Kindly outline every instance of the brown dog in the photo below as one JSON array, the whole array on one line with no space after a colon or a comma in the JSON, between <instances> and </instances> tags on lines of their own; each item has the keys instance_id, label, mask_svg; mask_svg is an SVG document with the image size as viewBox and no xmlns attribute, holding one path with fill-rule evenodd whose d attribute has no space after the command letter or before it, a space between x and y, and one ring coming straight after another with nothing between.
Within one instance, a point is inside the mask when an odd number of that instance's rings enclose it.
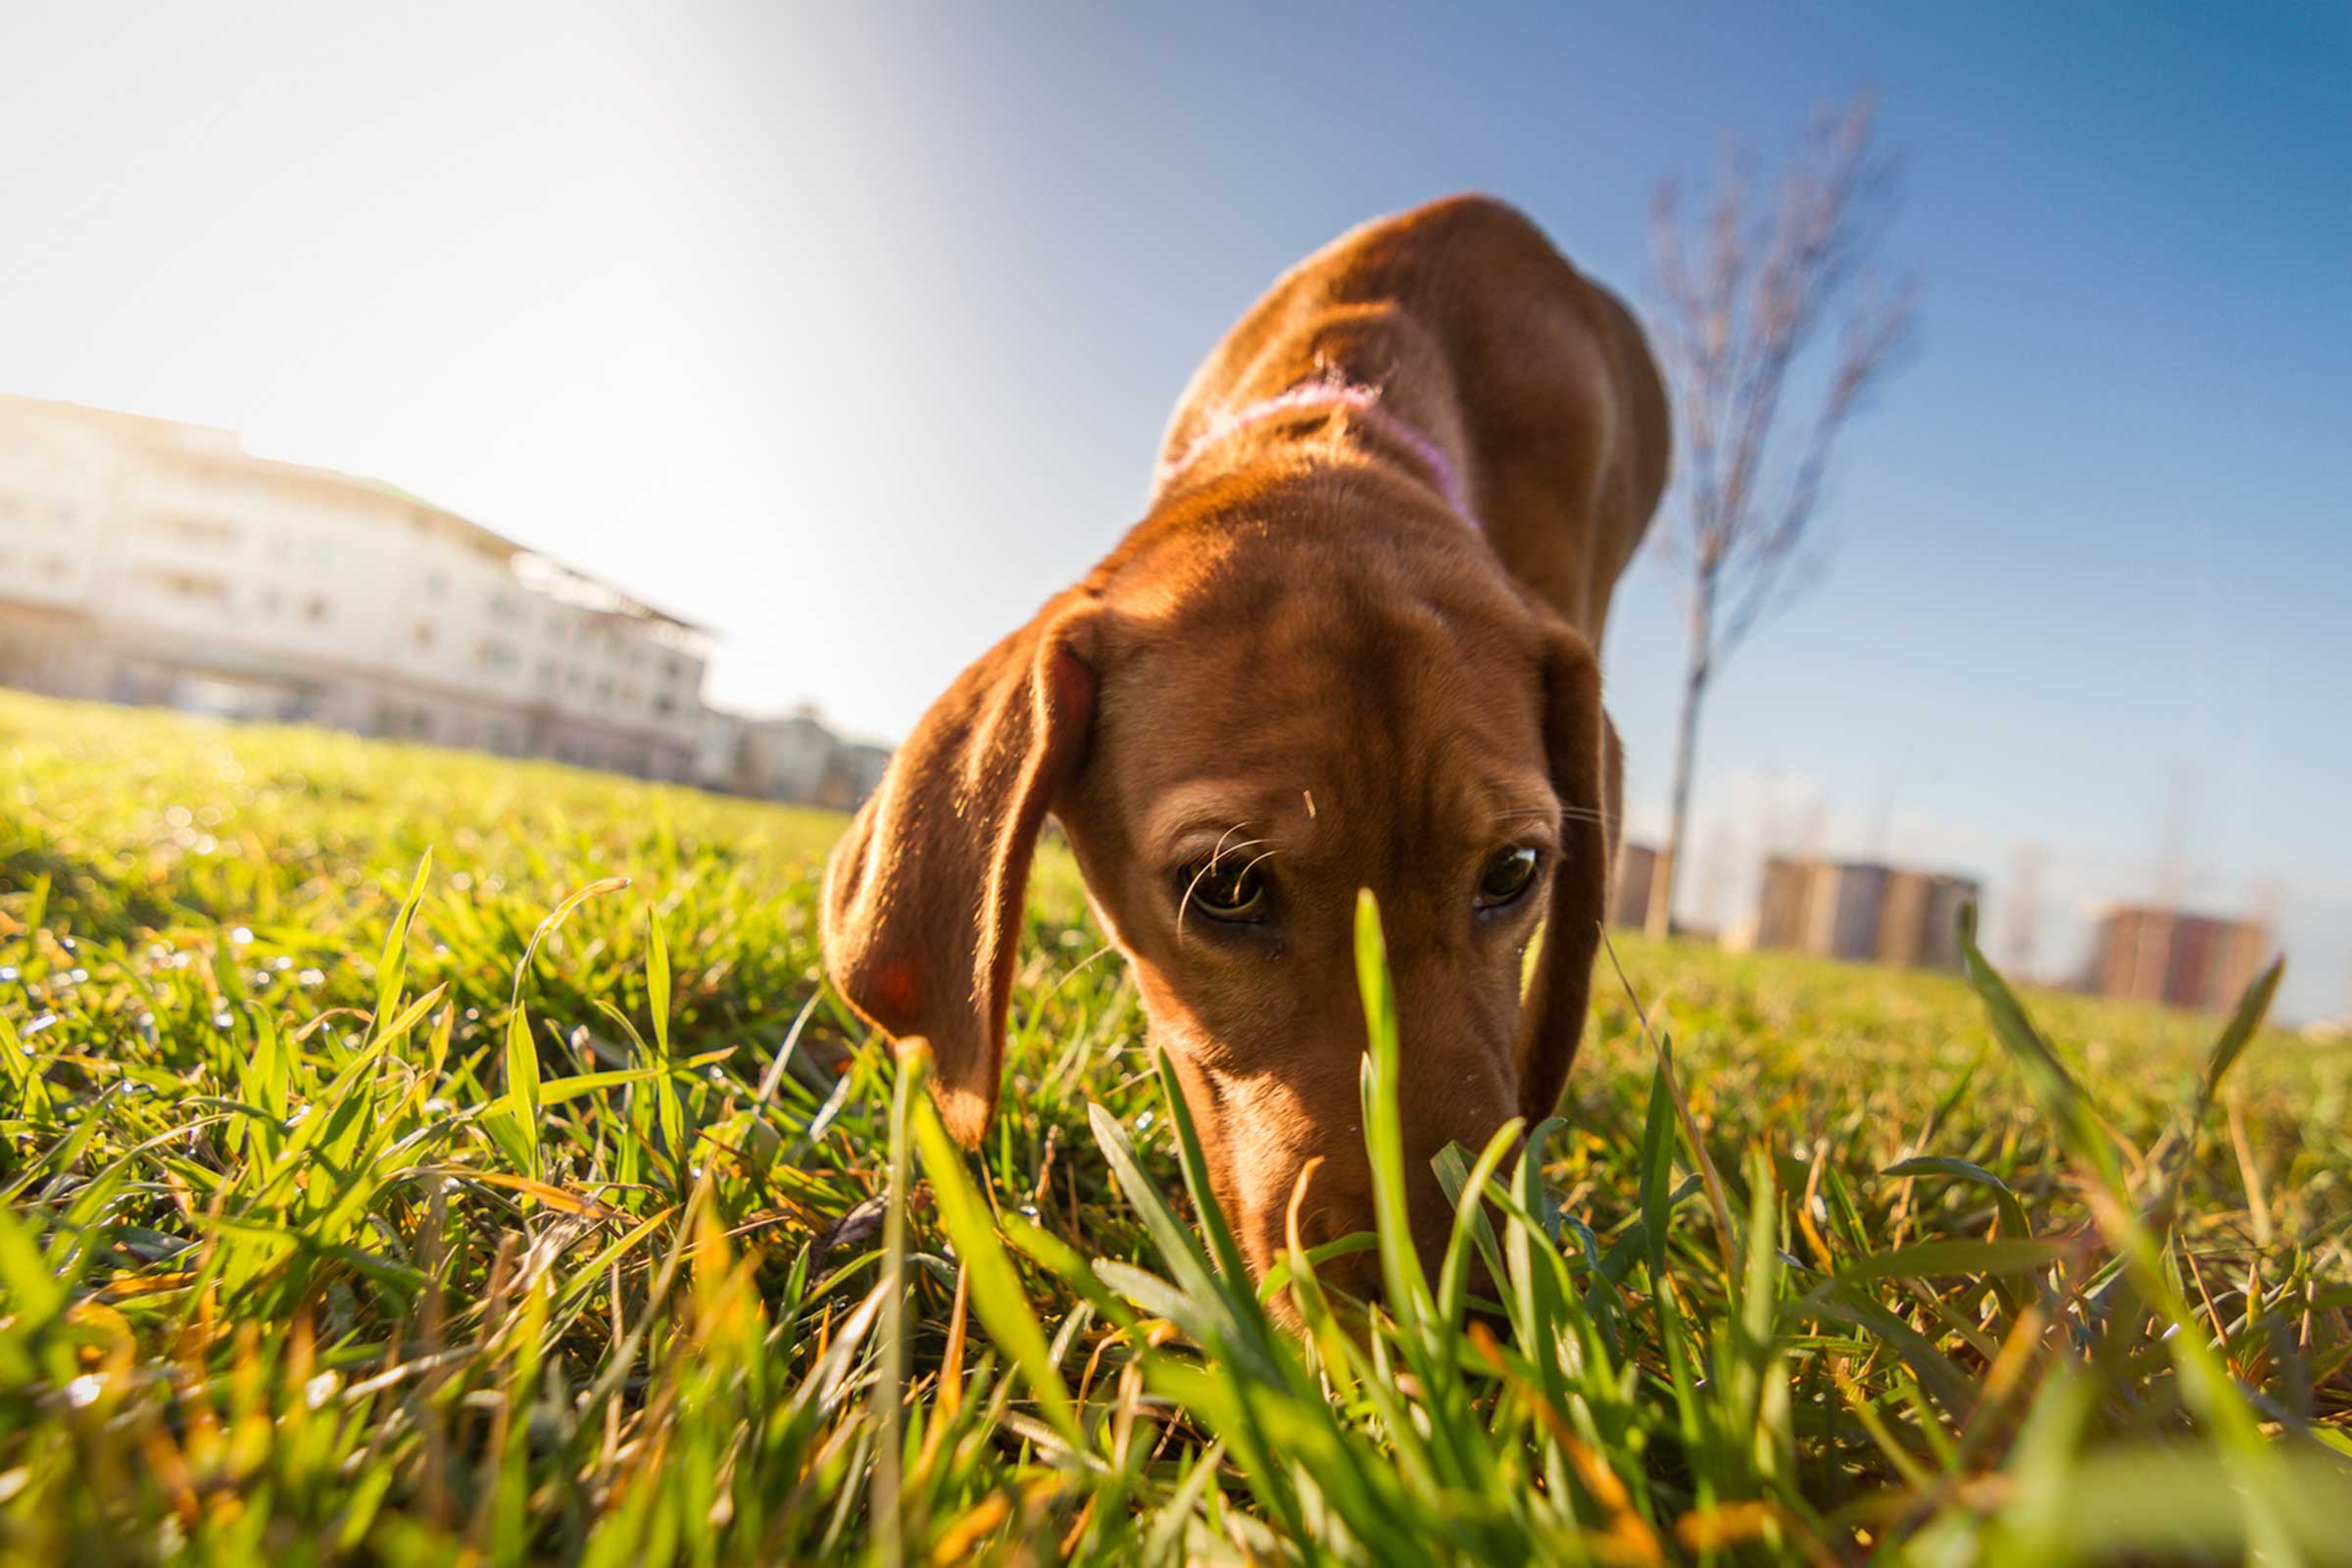
<instances>
[{"instance_id":1,"label":"brown dog","mask_svg":"<svg viewBox=\"0 0 2352 1568\"><path fill-rule=\"evenodd\" d=\"M858 1011L897 1040L928 1040L944 1120L976 1145L998 1101L1009 987L1033 845L1049 811L1064 825L1100 921L1138 973L1152 1038L1174 1060L1222 1200L1260 1274L1283 1248L1285 1205L1308 1159L1323 1156L1306 1203L1309 1246L1372 1223L1357 1084L1365 1038L1350 947L1357 888L1378 895L1398 1000L1412 1221L1433 1266L1451 1221L1427 1161L1452 1140L1475 1152L1510 1115L1546 1116L1559 1098L1582 1029L1616 835L1622 760L1601 705L1596 654L1613 586L1642 537L1666 477L1669 430L1665 394L1639 327L1618 301L1576 271L1526 218L1493 200L1447 200L1348 233L1284 276L1200 368L1174 415L1150 514L1098 567L969 667L930 709L832 856L823 906L831 978ZM1523 956L1542 919L1550 934L1523 997ZM1360 1290L1373 1278L1368 1253L1333 1274Z\"/></svg>"}]
</instances>

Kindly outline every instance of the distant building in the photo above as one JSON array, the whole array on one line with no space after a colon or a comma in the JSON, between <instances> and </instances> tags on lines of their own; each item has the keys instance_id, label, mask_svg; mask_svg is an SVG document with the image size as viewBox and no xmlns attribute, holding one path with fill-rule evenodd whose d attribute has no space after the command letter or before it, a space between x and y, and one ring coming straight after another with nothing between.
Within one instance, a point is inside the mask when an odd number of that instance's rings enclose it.
<instances>
[{"instance_id":1,"label":"distant building","mask_svg":"<svg viewBox=\"0 0 2352 1568\"><path fill-rule=\"evenodd\" d=\"M710 641L705 631L441 509L376 481L252 456L231 432L24 399L0 398L0 683L64 696L171 707L227 717L297 721L677 780L692 775L704 713L700 691Z\"/></svg>"},{"instance_id":2,"label":"distant building","mask_svg":"<svg viewBox=\"0 0 2352 1568\"><path fill-rule=\"evenodd\" d=\"M892 755L890 749L875 744L844 741L829 760L816 804L850 809L861 803L879 787Z\"/></svg>"},{"instance_id":3,"label":"distant building","mask_svg":"<svg viewBox=\"0 0 2352 1568\"><path fill-rule=\"evenodd\" d=\"M736 770L745 716L741 713L706 707L701 715L693 765L693 780L702 787L728 793L746 793L732 789L731 782Z\"/></svg>"},{"instance_id":4,"label":"distant building","mask_svg":"<svg viewBox=\"0 0 2352 1568\"><path fill-rule=\"evenodd\" d=\"M1615 884L1609 890L1609 925L1627 926L1638 931L1648 924L1648 904L1658 884L1658 874L1665 866L1665 858L1647 844L1635 844L1631 838L1618 843L1618 864Z\"/></svg>"},{"instance_id":5,"label":"distant building","mask_svg":"<svg viewBox=\"0 0 2352 1568\"><path fill-rule=\"evenodd\" d=\"M2124 906L2110 909L2098 923L2084 988L2098 996L2218 1011L2233 1005L2271 953L2272 934L2260 923L2228 919L2164 907Z\"/></svg>"},{"instance_id":6,"label":"distant building","mask_svg":"<svg viewBox=\"0 0 2352 1568\"><path fill-rule=\"evenodd\" d=\"M1610 924L1640 930L1646 926L1652 899L1660 895L1666 858L1656 847L1621 840L1616 864L1616 877L1610 900Z\"/></svg>"},{"instance_id":7,"label":"distant building","mask_svg":"<svg viewBox=\"0 0 2352 1568\"><path fill-rule=\"evenodd\" d=\"M1792 950L1851 960L1943 969L1960 967L1957 923L1959 908L1980 897L1979 883L1962 877L1868 862L1847 862L1775 856L1766 861L1752 940L1756 948Z\"/></svg>"},{"instance_id":8,"label":"distant building","mask_svg":"<svg viewBox=\"0 0 2352 1568\"><path fill-rule=\"evenodd\" d=\"M707 788L739 795L842 808L854 808L877 787L890 755L886 748L844 740L824 725L812 710L805 708L787 716L763 718L714 710L706 714L697 753L696 780Z\"/></svg>"}]
</instances>

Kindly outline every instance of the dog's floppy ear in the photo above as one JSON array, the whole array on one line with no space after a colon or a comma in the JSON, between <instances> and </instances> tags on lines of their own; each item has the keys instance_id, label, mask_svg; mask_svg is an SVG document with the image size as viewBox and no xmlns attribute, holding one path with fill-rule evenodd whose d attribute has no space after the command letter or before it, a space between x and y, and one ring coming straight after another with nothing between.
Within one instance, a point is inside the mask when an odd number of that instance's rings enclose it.
<instances>
[{"instance_id":1,"label":"dog's floppy ear","mask_svg":"<svg viewBox=\"0 0 2352 1568\"><path fill-rule=\"evenodd\" d=\"M1090 658L1094 613L1087 602L1066 595L969 666L927 711L831 855L823 897L822 935L828 972L839 992L859 1014L901 1043L925 1039L935 1058L934 1092L947 1129L966 1147L977 1146L998 1100L1007 1004L1033 851L1044 817L1084 752L1098 685Z\"/></svg>"},{"instance_id":2,"label":"dog's floppy ear","mask_svg":"<svg viewBox=\"0 0 2352 1568\"><path fill-rule=\"evenodd\" d=\"M1598 665L1593 649L1577 633L1563 626L1555 634L1544 662L1544 732L1550 775L1562 812L1561 856L1553 877L1540 958L1527 998L1520 1050L1522 1113L1531 1126L1555 1110L1581 1039L1615 855L1623 766L1615 734L1601 708Z\"/></svg>"}]
</instances>

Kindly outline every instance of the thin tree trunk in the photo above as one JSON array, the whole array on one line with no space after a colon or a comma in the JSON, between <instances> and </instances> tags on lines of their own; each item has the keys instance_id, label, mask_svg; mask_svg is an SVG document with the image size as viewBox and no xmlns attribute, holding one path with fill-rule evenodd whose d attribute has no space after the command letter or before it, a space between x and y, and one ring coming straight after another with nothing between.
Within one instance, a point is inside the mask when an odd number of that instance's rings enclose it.
<instances>
[{"instance_id":1,"label":"thin tree trunk","mask_svg":"<svg viewBox=\"0 0 2352 1568\"><path fill-rule=\"evenodd\" d=\"M1674 906L1688 833L1689 808L1693 780L1698 720L1710 674L1707 641L1711 634L1711 595L1702 592L1693 622L1690 653L1680 709L1670 801L1670 820L1645 920L1647 934L1657 938L1670 935L1674 928Z\"/></svg>"}]
</instances>

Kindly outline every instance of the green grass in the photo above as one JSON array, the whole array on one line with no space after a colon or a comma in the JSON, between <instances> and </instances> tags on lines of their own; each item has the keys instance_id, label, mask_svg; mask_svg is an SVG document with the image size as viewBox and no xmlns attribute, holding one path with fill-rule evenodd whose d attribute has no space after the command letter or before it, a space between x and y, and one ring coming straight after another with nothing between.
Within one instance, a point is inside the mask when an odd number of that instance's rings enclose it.
<instances>
[{"instance_id":1,"label":"green grass","mask_svg":"<svg viewBox=\"0 0 2352 1568\"><path fill-rule=\"evenodd\" d=\"M1458 1267L1426 1279L1409 1249L1383 1252L1391 1307L1368 1321L1298 1273L1304 1337L1272 1328L1213 1212L1128 981L1082 916L1066 858L1045 865L1019 986L1004 1109L979 1157L955 1153L910 1080L820 992L814 881L837 819L587 775L300 732L227 728L0 695L0 1550L22 1561L1765 1561L2352 1560L2352 1054L2260 1032L2214 1054L2223 1022L2029 996L2030 1024L1989 973L1962 981L1619 940L1646 1032L1611 967L1563 1115L1533 1160L1467 1150L1446 1174L1469 1203L1459 1247L1492 1253L1501 1315L1464 1323ZM1369 1129L1381 1181L1398 1184L1376 914L1365 910Z\"/></svg>"}]
</instances>

